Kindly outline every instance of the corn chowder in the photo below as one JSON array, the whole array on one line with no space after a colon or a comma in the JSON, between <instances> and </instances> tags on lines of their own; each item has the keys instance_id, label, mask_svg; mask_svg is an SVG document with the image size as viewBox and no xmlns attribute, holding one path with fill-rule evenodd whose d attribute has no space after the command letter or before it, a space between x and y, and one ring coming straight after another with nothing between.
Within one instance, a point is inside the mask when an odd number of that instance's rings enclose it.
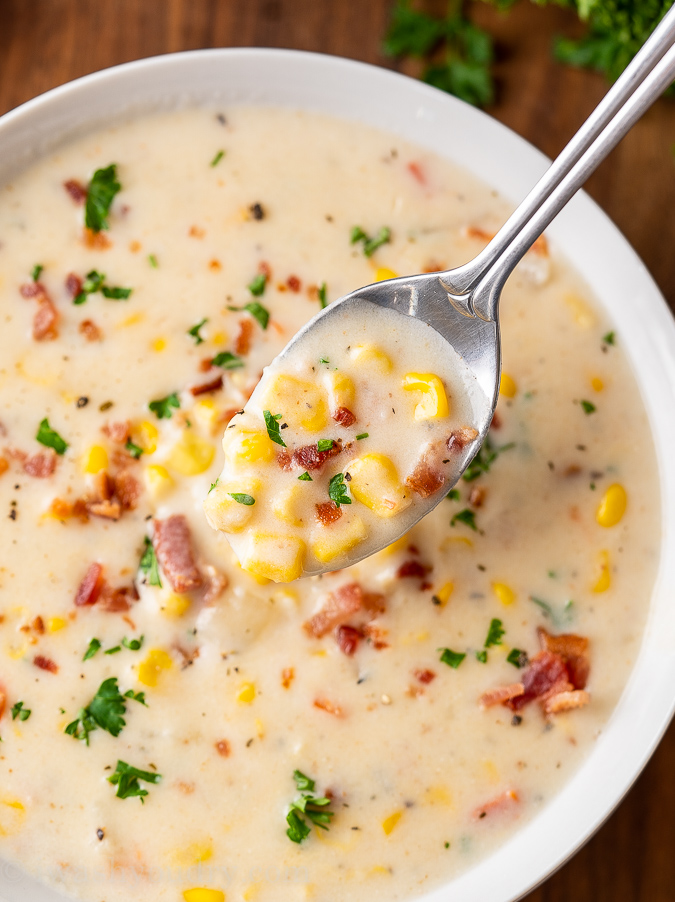
<instances>
[{"instance_id":1,"label":"corn chowder","mask_svg":"<svg viewBox=\"0 0 675 902\"><path fill-rule=\"evenodd\" d=\"M454 372L398 343L396 332L348 334L327 351L316 348L314 370L280 373L256 390L262 371L315 311L366 282L465 262L483 246L509 212L503 201L448 163L386 134L322 117L272 109L194 110L162 114L94 134L56 151L2 188L0 196L0 856L85 902L221 902L411 898L470 868L545 806L584 759L610 716L636 659L658 556L658 487L647 421L617 333L591 302L580 280L543 240L527 256L506 287L503 308L504 377L489 439L446 500L386 551L341 571L281 586L267 560L246 573L201 508L217 499L210 516L297 514L277 499L298 486L332 501L324 482L344 473L342 494L353 498L335 527L358 516L369 529L395 518L379 517L377 492L358 487L360 468L394 466L402 501L415 457L437 427L472 429ZM321 387L328 422L306 442L282 375ZM242 445L291 457L290 471L269 460L274 491L254 486L252 471L221 487L222 466L239 467ZM344 447L322 470L299 469L292 457L308 443L330 440ZM389 434L372 428L380 395L365 398L368 385L397 394ZM255 505L223 502L222 490L255 498ZM432 399L447 417L415 418ZM312 494L306 517L310 545L317 502ZM386 356L391 373L365 376ZM341 407L357 418L348 426L333 417ZM284 438L286 448L270 440L268 426Z\"/></svg>"}]
</instances>

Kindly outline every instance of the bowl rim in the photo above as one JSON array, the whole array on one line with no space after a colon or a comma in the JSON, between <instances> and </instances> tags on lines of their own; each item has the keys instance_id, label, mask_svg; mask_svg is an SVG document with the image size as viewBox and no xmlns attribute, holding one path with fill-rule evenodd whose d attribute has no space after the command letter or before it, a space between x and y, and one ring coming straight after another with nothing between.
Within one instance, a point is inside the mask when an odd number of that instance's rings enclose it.
<instances>
[{"instance_id":1,"label":"bowl rim","mask_svg":"<svg viewBox=\"0 0 675 902\"><path fill-rule=\"evenodd\" d=\"M655 445L661 490L661 545L658 572L641 647L627 683L595 746L561 791L507 841L473 867L421 897L426 902L446 902L451 895L465 902L516 902L565 863L605 821L631 787L666 730L675 709L675 614L667 589L675 580L675 555L669 560L675 526L675 460L667 453L675 444L675 420L669 424L660 412L675 407L675 324L665 301L640 259L611 221L585 193L579 193L546 232L585 279L621 335L631 336L624 346L645 406ZM99 71L56 87L0 117L0 183L59 143L120 118L131 118L150 110L201 103L280 105L350 119L388 131L445 157L494 187L506 198L517 203L548 165L548 159L522 138L485 113L407 76L362 62L308 51L262 48L213 48L149 57ZM63 899L0 861L0 891L11 899L19 884L22 902Z\"/></svg>"}]
</instances>

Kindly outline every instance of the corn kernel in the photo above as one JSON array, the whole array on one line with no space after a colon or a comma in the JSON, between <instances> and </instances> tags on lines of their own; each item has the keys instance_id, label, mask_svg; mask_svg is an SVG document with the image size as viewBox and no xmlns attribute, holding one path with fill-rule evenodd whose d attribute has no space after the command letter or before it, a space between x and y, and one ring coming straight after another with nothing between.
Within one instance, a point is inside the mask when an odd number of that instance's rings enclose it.
<instances>
[{"instance_id":1,"label":"corn kernel","mask_svg":"<svg viewBox=\"0 0 675 902\"><path fill-rule=\"evenodd\" d=\"M314 383L281 373L273 379L267 388L260 404L264 409L268 409L274 414L283 411L284 420L293 428L301 428L313 433L325 429L330 423L326 393L324 389Z\"/></svg>"},{"instance_id":2,"label":"corn kernel","mask_svg":"<svg viewBox=\"0 0 675 902\"><path fill-rule=\"evenodd\" d=\"M7 645L5 652L8 657L13 660L19 660L25 656L28 646L27 642L23 642L18 645Z\"/></svg>"},{"instance_id":3,"label":"corn kernel","mask_svg":"<svg viewBox=\"0 0 675 902\"><path fill-rule=\"evenodd\" d=\"M223 449L229 462L234 465L238 462L252 463L273 461L275 454L274 446L266 433L256 432L246 432L242 430L226 430L223 439Z\"/></svg>"},{"instance_id":4,"label":"corn kernel","mask_svg":"<svg viewBox=\"0 0 675 902\"><path fill-rule=\"evenodd\" d=\"M426 799L430 805L438 804L451 807L453 803L452 796L448 789L442 785L428 787L426 791Z\"/></svg>"},{"instance_id":5,"label":"corn kernel","mask_svg":"<svg viewBox=\"0 0 675 902\"><path fill-rule=\"evenodd\" d=\"M444 607L446 606L454 590L454 583L450 581L444 584L438 591L434 593L434 602L438 601L439 606Z\"/></svg>"},{"instance_id":6,"label":"corn kernel","mask_svg":"<svg viewBox=\"0 0 675 902\"><path fill-rule=\"evenodd\" d=\"M369 454L349 462L348 471L350 475L349 488L354 498L366 506L379 516L385 518L394 516L409 506L412 500L399 478L394 465L388 457L378 454Z\"/></svg>"},{"instance_id":7,"label":"corn kernel","mask_svg":"<svg viewBox=\"0 0 675 902\"><path fill-rule=\"evenodd\" d=\"M500 780L500 774L494 762L490 759L483 759L481 762L482 769L485 776L491 784L497 784Z\"/></svg>"},{"instance_id":8,"label":"corn kernel","mask_svg":"<svg viewBox=\"0 0 675 902\"><path fill-rule=\"evenodd\" d=\"M168 653L160 649L152 649L148 653L145 659L138 667L138 680L143 684L150 687L156 687L160 676L163 670L167 670L171 668L174 663Z\"/></svg>"},{"instance_id":9,"label":"corn kernel","mask_svg":"<svg viewBox=\"0 0 675 902\"><path fill-rule=\"evenodd\" d=\"M392 364L390 359L385 352L373 345L369 344L357 345L351 348L350 355L354 361L360 365L364 364L373 367L381 372L385 374L391 372L392 368Z\"/></svg>"},{"instance_id":10,"label":"corn kernel","mask_svg":"<svg viewBox=\"0 0 675 902\"><path fill-rule=\"evenodd\" d=\"M134 440L143 450L145 454L151 454L155 452L157 448L157 441L159 434L158 428L152 423L148 421L142 421L134 432Z\"/></svg>"},{"instance_id":11,"label":"corn kernel","mask_svg":"<svg viewBox=\"0 0 675 902\"><path fill-rule=\"evenodd\" d=\"M119 322L118 327L129 327L137 324L141 322L145 319L145 314L142 312L137 312L128 316Z\"/></svg>"},{"instance_id":12,"label":"corn kernel","mask_svg":"<svg viewBox=\"0 0 675 902\"><path fill-rule=\"evenodd\" d=\"M499 394L509 399L514 398L517 392L517 386L513 378L509 374L502 372L500 382Z\"/></svg>"},{"instance_id":13,"label":"corn kernel","mask_svg":"<svg viewBox=\"0 0 675 902\"><path fill-rule=\"evenodd\" d=\"M416 420L436 419L448 416L449 408L446 392L442 382L438 376L430 373L409 373L404 376L402 383L404 390L420 392L423 394L422 400L416 404L414 416Z\"/></svg>"},{"instance_id":14,"label":"corn kernel","mask_svg":"<svg viewBox=\"0 0 675 902\"><path fill-rule=\"evenodd\" d=\"M334 370L326 372L324 380L328 390L330 408L334 411L341 407L352 409L355 401L355 389L354 384L351 378L343 373Z\"/></svg>"},{"instance_id":15,"label":"corn kernel","mask_svg":"<svg viewBox=\"0 0 675 902\"><path fill-rule=\"evenodd\" d=\"M508 585L500 582L492 582L492 588L499 601L505 606L511 605L516 600L516 594Z\"/></svg>"},{"instance_id":16,"label":"corn kernel","mask_svg":"<svg viewBox=\"0 0 675 902\"><path fill-rule=\"evenodd\" d=\"M219 890L204 888L192 888L183 891L183 897L186 902L225 902L225 893Z\"/></svg>"},{"instance_id":17,"label":"corn kernel","mask_svg":"<svg viewBox=\"0 0 675 902\"><path fill-rule=\"evenodd\" d=\"M584 301L576 295L569 294L565 296L565 302L569 309L575 323L584 329L590 329L595 323L595 317L593 313Z\"/></svg>"},{"instance_id":18,"label":"corn kernel","mask_svg":"<svg viewBox=\"0 0 675 902\"><path fill-rule=\"evenodd\" d=\"M304 494L301 486L292 484L274 496L271 506L275 516L282 521L294 526L299 527L303 525L303 520L298 513L298 507Z\"/></svg>"},{"instance_id":19,"label":"corn kernel","mask_svg":"<svg viewBox=\"0 0 675 902\"><path fill-rule=\"evenodd\" d=\"M172 593L162 602L161 609L164 614L170 617L178 618L184 615L191 605L191 600L188 596Z\"/></svg>"},{"instance_id":20,"label":"corn kernel","mask_svg":"<svg viewBox=\"0 0 675 902\"><path fill-rule=\"evenodd\" d=\"M256 688L254 683L246 682L241 685L237 694L237 702L244 704L251 704L254 700L256 696Z\"/></svg>"},{"instance_id":21,"label":"corn kernel","mask_svg":"<svg viewBox=\"0 0 675 902\"><path fill-rule=\"evenodd\" d=\"M609 552L606 550L601 550L598 556L598 564L599 574L592 588L594 593L602 593L608 590L611 585L610 562Z\"/></svg>"},{"instance_id":22,"label":"corn kernel","mask_svg":"<svg viewBox=\"0 0 675 902\"><path fill-rule=\"evenodd\" d=\"M10 798L5 798L1 800L2 802L2 807L0 807L0 836L8 836L16 832L21 829L25 816L25 806L18 799Z\"/></svg>"},{"instance_id":23,"label":"corn kernel","mask_svg":"<svg viewBox=\"0 0 675 902\"><path fill-rule=\"evenodd\" d=\"M206 471L212 463L215 452L213 444L190 430L185 430L181 438L173 447L167 459L169 466L183 476L193 476L198 475Z\"/></svg>"},{"instance_id":24,"label":"corn kernel","mask_svg":"<svg viewBox=\"0 0 675 902\"><path fill-rule=\"evenodd\" d=\"M260 502L261 481L253 478L241 478L235 481L219 482L209 492L204 502L204 511L211 526L215 529L230 533L240 532L247 525L256 510L256 504L249 505L236 501L231 494L243 494L250 495L256 503Z\"/></svg>"},{"instance_id":25,"label":"corn kernel","mask_svg":"<svg viewBox=\"0 0 675 902\"><path fill-rule=\"evenodd\" d=\"M604 384L603 380L599 377L593 377L590 381L592 388L597 392L601 392L604 388Z\"/></svg>"},{"instance_id":26,"label":"corn kernel","mask_svg":"<svg viewBox=\"0 0 675 902\"><path fill-rule=\"evenodd\" d=\"M247 553L241 559L241 567L256 576L263 577L276 582L289 582L300 577L303 570L303 562L305 551L305 544L301 539L291 536L261 533L253 533L250 537Z\"/></svg>"},{"instance_id":27,"label":"corn kernel","mask_svg":"<svg viewBox=\"0 0 675 902\"><path fill-rule=\"evenodd\" d=\"M397 811L392 814L383 820L382 825L383 830L386 835L390 835L393 831L397 825L402 816L403 811Z\"/></svg>"},{"instance_id":28,"label":"corn kernel","mask_svg":"<svg viewBox=\"0 0 675 902\"><path fill-rule=\"evenodd\" d=\"M221 413L220 409L212 398L204 398L196 402L193 407L191 416L193 416L196 422L205 429L211 430L219 420Z\"/></svg>"},{"instance_id":29,"label":"corn kernel","mask_svg":"<svg viewBox=\"0 0 675 902\"><path fill-rule=\"evenodd\" d=\"M624 515L627 504L627 496L624 488L619 484L613 484L605 492L596 513L596 520L599 525L608 528L618 524Z\"/></svg>"},{"instance_id":30,"label":"corn kernel","mask_svg":"<svg viewBox=\"0 0 675 902\"><path fill-rule=\"evenodd\" d=\"M211 340L214 344L219 345L225 345L228 341L228 336L226 332L222 331L217 331L213 336Z\"/></svg>"},{"instance_id":31,"label":"corn kernel","mask_svg":"<svg viewBox=\"0 0 675 902\"><path fill-rule=\"evenodd\" d=\"M85 473L94 474L106 469L108 465L108 457L106 449L99 445L94 445L89 448L83 462L83 468Z\"/></svg>"},{"instance_id":32,"label":"corn kernel","mask_svg":"<svg viewBox=\"0 0 675 902\"><path fill-rule=\"evenodd\" d=\"M376 281L378 282L396 278L398 278L398 274L394 271L388 268L384 267L379 267L376 271Z\"/></svg>"},{"instance_id":33,"label":"corn kernel","mask_svg":"<svg viewBox=\"0 0 675 902\"><path fill-rule=\"evenodd\" d=\"M67 626L67 622L65 619L58 617L52 617L47 620L47 628L48 632L52 633L61 630Z\"/></svg>"},{"instance_id":34,"label":"corn kernel","mask_svg":"<svg viewBox=\"0 0 675 902\"><path fill-rule=\"evenodd\" d=\"M144 470L143 474L147 489L154 498L158 498L166 494L174 486L174 481L165 467L161 465L148 465Z\"/></svg>"},{"instance_id":35,"label":"corn kernel","mask_svg":"<svg viewBox=\"0 0 675 902\"><path fill-rule=\"evenodd\" d=\"M152 341L151 346L152 350L156 352L161 352L166 348L167 344L166 339L159 337Z\"/></svg>"},{"instance_id":36,"label":"corn kernel","mask_svg":"<svg viewBox=\"0 0 675 902\"><path fill-rule=\"evenodd\" d=\"M352 515L345 521L344 517L336 524L325 527L320 527L314 532L311 547L313 554L323 563L327 563L342 554L350 550L365 539L367 535L366 526L358 516Z\"/></svg>"},{"instance_id":37,"label":"corn kernel","mask_svg":"<svg viewBox=\"0 0 675 902\"><path fill-rule=\"evenodd\" d=\"M191 867L210 860L213 856L213 848L208 842L206 843L192 843L184 848L176 850L172 857L174 862L178 865L185 867Z\"/></svg>"},{"instance_id":38,"label":"corn kernel","mask_svg":"<svg viewBox=\"0 0 675 902\"><path fill-rule=\"evenodd\" d=\"M265 730L263 722L259 719L256 719L255 722L256 734L259 739L263 739L265 735Z\"/></svg>"}]
</instances>

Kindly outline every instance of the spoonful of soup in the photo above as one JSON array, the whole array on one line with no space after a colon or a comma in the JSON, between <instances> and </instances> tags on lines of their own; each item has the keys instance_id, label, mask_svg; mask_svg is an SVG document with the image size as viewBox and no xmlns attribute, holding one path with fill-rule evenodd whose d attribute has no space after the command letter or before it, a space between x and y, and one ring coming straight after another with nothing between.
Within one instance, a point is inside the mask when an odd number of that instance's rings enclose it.
<instances>
[{"instance_id":1,"label":"spoonful of soup","mask_svg":"<svg viewBox=\"0 0 675 902\"><path fill-rule=\"evenodd\" d=\"M670 11L626 71L508 221L475 259L453 270L391 279L361 288L331 304L308 323L265 370L247 405L228 423L223 440L225 467L203 503L212 527L225 533L244 570L280 583L349 566L396 541L446 496L478 453L486 437L499 395L501 361L498 310L502 288L518 262L606 155L675 78L675 8Z\"/></svg>"}]
</instances>

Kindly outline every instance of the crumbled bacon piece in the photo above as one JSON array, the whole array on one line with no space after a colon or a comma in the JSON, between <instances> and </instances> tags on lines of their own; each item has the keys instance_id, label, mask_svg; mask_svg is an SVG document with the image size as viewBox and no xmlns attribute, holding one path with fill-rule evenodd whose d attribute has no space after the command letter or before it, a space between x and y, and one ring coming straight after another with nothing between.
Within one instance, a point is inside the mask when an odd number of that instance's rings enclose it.
<instances>
[{"instance_id":1,"label":"crumbled bacon piece","mask_svg":"<svg viewBox=\"0 0 675 902\"><path fill-rule=\"evenodd\" d=\"M357 419L355 415L347 407L340 407L332 414L332 418L338 423L344 427L347 428L353 425Z\"/></svg>"},{"instance_id":2,"label":"crumbled bacon piece","mask_svg":"<svg viewBox=\"0 0 675 902\"><path fill-rule=\"evenodd\" d=\"M113 477L114 495L119 501L123 510L131 510L135 509L138 499L143 491L140 483L128 470L123 469Z\"/></svg>"},{"instance_id":3,"label":"crumbled bacon piece","mask_svg":"<svg viewBox=\"0 0 675 902\"><path fill-rule=\"evenodd\" d=\"M546 694L554 687L563 683L568 683L568 673L565 662L561 656L547 651L541 651L531 659L527 668L523 671L522 680L524 691L522 695L510 699L505 703L513 710L519 710L529 702Z\"/></svg>"},{"instance_id":4,"label":"crumbled bacon piece","mask_svg":"<svg viewBox=\"0 0 675 902\"><path fill-rule=\"evenodd\" d=\"M547 632L543 627L539 627L537 631L540 644L543 650L559 655L566 663L570 681L576 690L581 690L585 689L590 671L590 663L587 656L588 644L588 639L574 634L562 634L555 636Z\"/></svg>"},{"instance_id":5,"label":"crumbled bacon piece","mask_svg":"<svg viewBox=\"0 0 675 902\"><path fill-rule=\"evenodd\" d=\"M92 319L85 319L78 325L78 330L85 338L89 342L101 341L103 336L102 332Z\"/></svg>"},{"instance_id":6,"label":"crumbled bacon piece","mask_svg":"<svg viewBox=\"0 0 675 902\"><path fill-rule=\"evenodd\" d=\"M284 689L289 689L294 679L295 675L294 668L290 667L282 669L281 680L281 684Z\"/></svg>"},{"instance_id":7,"label":"crumbled bacon piece","mask_svg":"<svg viewBox=\"0 0 675 902\"><path fill-rule=\"evenodd\" d=\"M82 204L85 202L87 195L87 189L78 181L74 179L69 179L63 183L63 186L73 201L77 204Z\"/></svg>"},{"instance_id":8,"label":"crumbled bacon piece","mask_svg":"<svg viewBox=\"0 0 675 902\"><path fill-rule=\"evenodd\" d=\"M356 628L348 625L342 625L338 627L336 634L336 641L341 651L348 656L353 656L357 649L360 641L362 637L362 633Z\"/></svg>"},{"instance_id":9,"label":"crumbled bacon piece","mask_svg":"<svg viewBox=\"0 0 675 902\"><path fill-rule=\"evenodd\" d=\"M59 315L42 282L38 281L21 285L20 290L21 295L25 298L34 298L38 303L38 308L34 316L32 330L33 337L36 341L53 340L59 336L57 327Z\"/></svg>"},{"instance_id":10,"label":"crumbled bacon piece","mask_svg":"<svg viewBox=\"0 0 675 902\"><path fill-rule=\"evenodd\" d=\"M342 515L342 509L331 500L331 501L321 503L315 505L316 514L316 518L319 523L324 526L327 526L337 521Z\"/></svg>"},{"instance_id":11,"label":"crumbled bacon piece","mask_svg":"<svg viewBox=\"0 0 675 902\"><path fill-rule=\"evenodd\" d=\"M301 282L299 278L294 275L290 275L288 278L286 283L288 287L292 292L297 293L301 290Z\"/></svg>"},{"instance_id":12,"label":"crumbled bacon piece","mask_svg":"<svg viewBox=\"0 0 675 902\"><path fill-rule=\"evenodd\" d=\"M407 164L408 170L413 177L420 185L425 186L427 182L426 176L420 164L416 161L412 161Z\"/></svg>"},{"instance_id":13,"label":"crumbled bacon piece","mask_svg":"<svg viewBox=\"0 0 675 902\"><path fill-rule=\"evenodd\" d=\"M54 450L50 448L26 457L23 461L23 470L30 476L36 478L46 478L52 475L56 467L57 456Z\"/></svg>"},{"instance_id":14,"label":"crumbled bacon piece","mask_svg":"<svg viewBox=\"0 0 675 902\"><path fill-rule=\"evenodd\" d=\"M0 475L4 474L9 468L9 461L4 457L0 456Z\"/></svg>"},{"instance_id":15,"label":"crumbled bacon piece","mask_svg":"<svg viewBox=\"0 0 675 902\"><path fill-rule=\"evenodd\" d=\"M65 287L70 296L74 298L82 292L82 279L74 273L70 272L66 278Z\"/></svg>"},{"instance_id":16,"label":"crumbled bacon piece","mask_svg":"<svg viewBox=\"0 0 675 902\"><path fill-rule=\"evenodd\" d=\"M435 672L428 669L421 670L419 669L414 671L414 675L417 680L421 683L426 685L430 683L434 680L436 676Z\"/></svg>"},{"instance_id":17,"label":"crumbled bacon piece","mask_svg":"<svg viewBox=\"0 0 675 902\"><path fill-rule=\"evenodd\" d=\"M485 498L486 491L484 487L478 486L473 486L469 496L469 504L474 507L481 507Z\"/></svg>"},{"instance_id":18,"label":"crumbled bacon piece","mask_svg":"<svg viewBox=\"0 0 675 902\"><path fill-rule=\"evenodd\" d=\"M323 451L318 450L317 444L307 445L295 450L291 453L287 452L282 452L277 456L277 460L282 469L289 470L294 466L302 469L306 471L314 471L320 469L326 461L340 454L343 449L342 440L334 441L330 449Z\"/></svg>"},{"instance_id":19,"label":"crumbled bacon piece","mask_svg":"<svg viewBox=\"0 0 675 902\"><path fill-rule=\"evenodd\" d=\"M494 233L485 231L484 229L474 226L468 226L465 230L466 237L477 239L487 242L491 240L494 237Z\"/></svg>"},{"instance_id":20,"label":"crumbled bacon piece","mask_svg":"<svg viewBox=\"0 0 675 902\"><path fill-rule=\"evenodd\" d=\"M120 613L128 611L131 607L132 603L138 600L139 596L135 586L121 587L114 588L109 586L104 582L98 605L99 608L109 613Z\"/></svg>"},{"instance_id":21,"label":"crumbled bacon piece","mask_svg":"<svg viewBox=\"0 0 675 902\"><path fill-rule=\"evenodd\" d=\"M496 429L500 429L502 425L501 418L496 410L493 415L491 423L489 428Z\"/></svg>"},{"instance_id":22,"label":"crumbled bacon piece","mask_svg":"<svg viewBox=\"0 0 675 902\"><path fill-rule=\"evenodd\" d=\"M33 661L34 665L41 669L55 674L58 673L58 667L54 661L42 655L36 655Z\"/></svg>"},{"instance_id":23,"label":"crumbled bacon piece","mask_svg":"<svg viewBox=\"0 0 675 902\"><path fill-rule=\"evenodd\" d=\"M315 707L339 718L343 717L343 710L337 705L325 698L321 697L314 700L314 707Z\"/></svg>"},{"instance_id":24,"label":"crumbled bacon piece","mask_svg":"<svg viewBox=\"0 0 675 902\"><path fill-rule=\"evenodd\" d=\"M524 684L520 682L505 686L497 687L486 692L479 698L479 704L481 708L488 708L500 704L504 704L510 700L523 695L525 691Z\"/></svg>"},{"instance_id":25,"label":"crumbled bacon piece","mask_svg":"<svg viewBox=\"0 0 675 902\"><path fill-rule=\"evenodd\" d=\"M231 746L228 740L223 739L215 743L215 747L219 755L226 758L230 756L231 752Z\"/></svg>"},{"instance_id":26,"label":"crumbled bacon piece","mask_svg":"<svg viewBox=\"0 0 675 902\"><path fill-rule=\"evenodd\" d=\"M77 590L74 604L78 606L92 605L96 603L102 590L104 582L103 571L103 567L100 563L94 562L89 567L84 577Z\"/></svg>"},{"instance_id":27,"label":"crumbled bacon piece","mask_svg":"<svg viewBox=\"0 0 675 902\"><path fill-rule=\"evenodd\" d=\"M203 604L206 606L213 604L222 594L229 585L229 581L227 576L212 565L207 565L202 568L204 577L204 587Z\"/></svg>"},{"instance_id":28,"label":"crumbled bacon piece","mask_svg":"<svg viewBox=\"0 0 675 902\"><path fill-rule=\"evenodd\" d=\"M462 450L475 439L479 435L478 431L471 427L463 427L452 432L447 440L447 447L449 451Z\"/></svg>"},{"instance_id":29,"label":"crumbled bacon piece","mask_svg":"<svg viewBox=\"0 0 675 902\"><path fill-rule=\"evenodd\" d=\"M124 444L129 440L131 429L131 424L129 420L120 421L106 422L102 428L102 432L112 441L119 444Z\"/></svg>"},{"instance_id":30,"label":"crumbled bacon piece","mask_svg":"<svg viewBox=\"0 0 675 902\"><path fill-rule=\"evenodd\" d=\"M441 489L445 482L445 475L439 470L434 468L429 461L429 455L425 452L420 459L411 473L406 477L405 484L422 498L427 498L434 494Z\"/></svg>"},{"instance_id":31,"label":"crumbled bacon piece","mask_svg":"<svg viewBox=\"0 0 675 902\"><path fill-rule=\"evenodd\" d=\"M423 273L429 273L440 272L448 268L443 264L437 260L432 258L426 262L423 268Z\"/></svg>"},{"instance_id":32,"label":"crumbled bacon piece","mask_svg":"<svg viewBox=\"0 0 675 902\"><path fill-rule=\"evenodd\" d=\"M86 502L82 499L77 499L72 503L58 497L53 499L48 510L48 514L58 520L65 521L73 517L77 517L83 522L87 522L89 518Z\"/></svg>"},{"instance_id":33,"label":"crumbled bacon piece","mask_svg":"<svg viewBox=\"0 0 675 902\"><path fill-rule=\"evenodd\" d=\"M363 636L370 640L373 646L377 650L381 650L389 647L389 644L383 639L387 634L387 632L375 622L372 621L365 624L363 628Z\"/></svg>"},{"instance_id":34,"label":"crumbled bacon piece","mask_svg":"<svg viewBox=\"0 0 675 902\"><path fill-rule=\"evenodd\" d=\"M90 249L104 250L110 247L112 243L105 233L101 231L97 232L89 228L85 228L83 231L83 241L86 247Z\"/></svg>"},{"instance_id":35,"label":"crumbled bacon piece","mask_svg":"<svg viewBox=\"0 0 675 902\"><path fill-rule=\"evenodd\" d=\"M192 396L196 397L203 394L210 393L221 390L223 387L223 375L219 374L217 377L210 381L196 386L193 386L189 389Z\"/></svg>"},{"instance_id":36,"label":"crumbled bacon piece","mask_svg":"<svg viewBox=\"0 0 675 902\"><path fill-rule=\"evenodd\" d=\"M98 517L115 521L119 519L122 513L122 508L120 502L107 500L95 501L88 504L88 509L91 514Z\"/></svg>"},{"instance_id":37,"label":"crumbled bacon piece","mask_svg":"<svg viewBox=\"0 0 675 902\"><path fill-rule=\"evenodd\" d=\"M415 560L409 560L401 564L398 569L396 574L397 578L406 578L410 577L415 578L424 578L426 575L432 568Z\"/></svg>"},{"instance_id":38,"label":"crumbled bacon piece","mask_svg":"<svg viewBox=\"0 0 675 902\"><path fill-rule=\"evenodd\" d=\"M508 789L499 795L489 800L485 803L474 810L473 817L476 820L485 818L488 815L500 811L504 811L512 808L514 804L519 802L518 794L513 789Z\"/></svg>"},{"instance_id":39,"label":"crumbled bacon piece","mask_svg":"<svg viewBox=\"0 0 675 902\"><path fill-rule=\"evenodd\" d=\"M590 697L589 693L583 690L566 690L549 695L543 702L543 708L546 715L555 714L585 706L590 702Z\"/></svg>"},{"instance_id":40,"label":"crumbled bacon piece","mask_svg":"<svg viewBox=\"0 0 675 902\"><path fill-rule=\"evenodd\" d=\"M182 660L181 669L185 669L193 664L200 656L200 646L194 646L188 650L184 646L177 642L175 642L172 647L180 656Z\"/></svg>"},{"instance_id":41,"label":"crumbled bacon piece","mask_svg":"<svg viewBox=\"0 0 675 902\"><path fill-rule=\"evenodd\" d=\"M253 322L249 319L241 320L239 324L239 332L235 342L235 353L242 356L249 353L251 345L251 341L253 333Z\"/></svg>"},{"instance_id":42,"label":"crumbled bacon piece","mask_svg":"<svg viewBox=\"0 0 675 902\"><path fill-rule=\"evenodd\" d=\"M31 625L31 629L39 635L43 635L45 631L44 621L42 617L38 615L34 619Z\"/></svg>"},{"instance_id":43,"label":"crumbled bacon piece","mask_svg":"<svg viewBox=\"0 0 675 902\"><path fill-rule=\"evenodd\" d=\"M360 585L355 582L342 586L334 592L330 593L324 605L319 612L303 625L305 630L313 638L320 638L338 626L344 623L354 614L361 610L364 602L364 594Z\"/></svg>"},{"instance_id":44,"label":"crumbled bacon piece","mask_svg":"<svg viewBox=\"0 0 675 902\"><path fill-rule=\"evenodd\" d=\"M165 520L154 520L154 546L158 560L170 584L175 592L180 593L199 588L202 584L202 577L195 563L191 542L191 536L186 516L177 514L169 517Z\"/></svg>"}]
</instances>

